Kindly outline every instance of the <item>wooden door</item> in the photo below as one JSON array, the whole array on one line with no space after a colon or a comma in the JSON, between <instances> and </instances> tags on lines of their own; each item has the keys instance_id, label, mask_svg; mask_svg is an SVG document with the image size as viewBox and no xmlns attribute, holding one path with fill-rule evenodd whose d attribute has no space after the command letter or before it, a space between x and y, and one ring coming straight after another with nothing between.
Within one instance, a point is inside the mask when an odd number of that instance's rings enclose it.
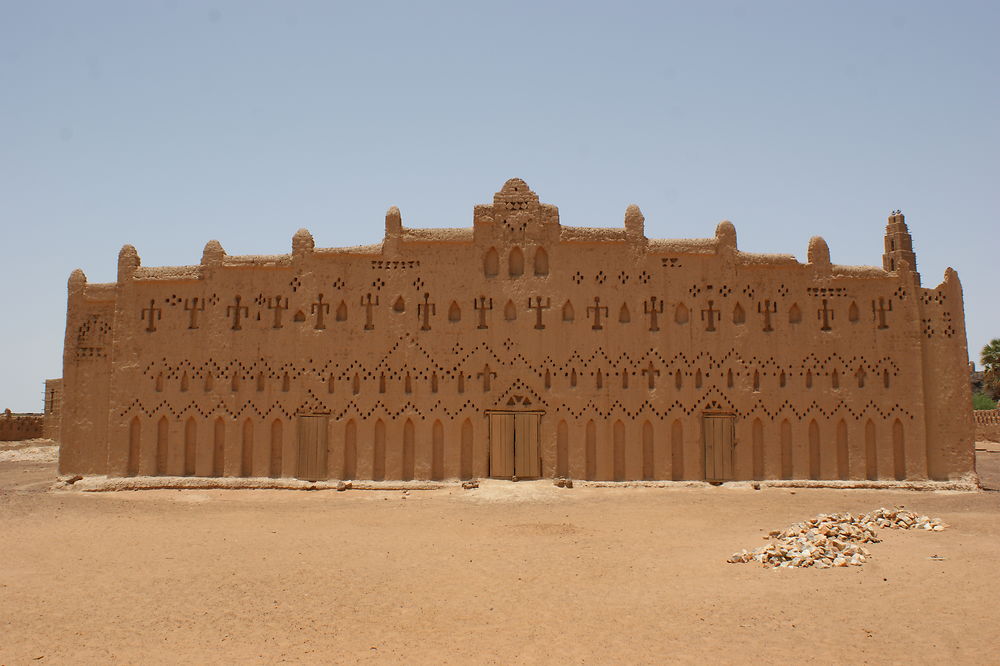
<instances>
[{"instance_id":1,"label":"wooden door","mask_svg":"<svg viewBox=\"0 0 1000 666\"><path fill-rule=\"evenodd\" d=\"M299 415L297 424L298 434L297 478L309 481L327 480L328 415Z\"/></svg>"},{"instance_id":2,"label":"wooden door","mask_svg":"<svg viewBox=\"0 0 1000 666\"><path fill-rule=\"evenodd\" d=\"M489 414L490 422L490 476L494 478L534 478L540 476L539 433L540 414L532 412L494 412Z\"/></svg>"},{"instance_id":3,"label":"wooden door","mask_svg":"<svg viewBox=\"0 0 1000 666\"><path fill-rule=\"evenodd\" d=\"M703 419L703 438L705 458L706 481L723 481L734 480L733 467L735 440L735 417L727 414L704 414Z\"/></svg>"},{"instance_id":4,"label":"wooden door","mask_svg":"<svg viewBox=\"0 0 1000 666\"><path fill-rule=\"evenodd\" d=\"M489 417L490 423L490 476L494 478L511 478L514 474L514 455L515 417L514 413L491 413Z\"/></svg>"}]
</instances>

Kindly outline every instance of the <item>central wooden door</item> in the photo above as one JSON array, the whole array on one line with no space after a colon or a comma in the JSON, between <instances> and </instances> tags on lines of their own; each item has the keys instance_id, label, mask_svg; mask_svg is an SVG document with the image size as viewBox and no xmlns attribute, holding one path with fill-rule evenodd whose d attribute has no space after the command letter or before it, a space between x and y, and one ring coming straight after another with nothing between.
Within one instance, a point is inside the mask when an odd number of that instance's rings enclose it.
<instances>
[{"instance_id":1,"label":"central wooden door","mask_svg":"<svg viewBox=\"0 0 1000 666\"><path fill-rule=\"evenodd\" d=\"M490 476L494 478L538 478L541 472L539 444L540 412L491 412L489 416L490 422Z\"/></svg>"},{"instance_id":2,"label":"central wooden door","mask_svg":"<svg viewBox=\"0 0 1000 666\"><path fill-rule=\"evenodd\" d=\"M297 478L309 481L319 481L328 479L327 469L328 427L329 415L299 415L297 424L298 432Z\"/></svg>"},{"instance_id":3,"label":"central wooden door","mask_svg":"<svg viewBox=\"0 0 1000 666\"><path fill-rule=\"evenodd\" d=\"M703 414L703 438L705 458L706 481L723 481L734 480L735 417L729 414Z\"/></svg>"}]
</instances>

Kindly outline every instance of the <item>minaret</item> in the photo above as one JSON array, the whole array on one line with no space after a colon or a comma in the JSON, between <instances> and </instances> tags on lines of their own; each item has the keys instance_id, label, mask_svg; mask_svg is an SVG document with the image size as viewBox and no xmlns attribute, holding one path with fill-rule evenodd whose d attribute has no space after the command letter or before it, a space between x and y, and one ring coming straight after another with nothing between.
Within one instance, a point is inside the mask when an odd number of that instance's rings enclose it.
<instances>
[{"instance_id":1,"label":"minaret","mask_svg":"<svg viewBox=\"0 0 1000 666\"><path fill-rule=\"evenodd\" d=\"M912 239L907 227L903 214L897 210L888 217L884 240L883 269L892 273L901 270L904 262L908 266L908 270L915 272L917 268L915 255L912 244Z\"/></svg>"}]
</instances>

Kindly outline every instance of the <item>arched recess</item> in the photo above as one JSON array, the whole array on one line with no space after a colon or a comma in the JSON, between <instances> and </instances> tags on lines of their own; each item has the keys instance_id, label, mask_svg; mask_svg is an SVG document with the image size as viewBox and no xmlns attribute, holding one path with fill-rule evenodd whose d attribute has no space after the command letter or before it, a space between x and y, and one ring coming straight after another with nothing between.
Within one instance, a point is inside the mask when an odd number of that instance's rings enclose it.
<instances>
[{"instance_id":1,"label":"arched recess","mask_svg":"<svg viewBox=\"0 0 1000 666\"><path fill-rule=\"evenodd\" d=\"M460 462L460 476L464 481L473 478L473 426L471 420L467 418L462 424L461 433Z\"/></svg>"},{"instance_id":2,"label":"arched recess","mask_svg":"<svg viewBox=\"0 0 1000 666\"><path fill-rule=\"evenodd\" d=\"M575 314L574 309L570 301L568 299L564 304L562 308L562 320L565 322L573 322L575 318Z\"/></svg>"},{"instance_id":3,"label":"arched recess","mask_svg":"<svg viewBox=\"0 0 1000 666\"><path fill-rule=\"evenodd\" d=\"M168 422L166 416L162 416L157 423L156 452L156 467L155 474L159 476L167 475L168 459Z\"/></svg>"},{"instance_id":4,"label":"arched recess","mask_svg":"<svg viewBox=\"0 0 1000 666\"><path fill-rule=\"evenodd\" d=\"M375 424L374 429L373 466L372 480L385 480L385 468L386 456L385 447L386 433L385 425L382 419L378 419Z\"/></svg>"},{"instance_id":5,"label":"arched recess","mask_svg":"<svg viewBox=\"0 0 1000 666\"><path fill-rule=\"evenodd\" d=\"M413 480L415 475L415 440L414 425L412 419L407 419L404 425L403 431L402 454L403 467L402 472L402 480Z\"/></svg>"},{"instance_id":6,"label":"arched recess","mask_svg":"<svg viewBox=\"0 0 1000 666\"><path fill-rule=\"evenodd\" d=\"M195 419L192 415L185 423L184 436L184 476L194 476L196 472L197 444L197 427Z\"/></svg>"},{"instance_id":7,"label":"arched recess","mask_svg":"<svg viewBox=\"0 0 1000 666\"><path fill-rule=\"evenodd\" d=\"M448 320L451 322L459 322L461 318L461 311L457 301L452 301L448 313Z\"/></svg>"},{"instance_id":8,"label":"arched recess","mask_svg":"<svg viewBox=\"0 0 1000 666\"><path fill-rule=\"evenodd\" d=\"M135 416L131 421L129 427L129 444L127 468L127 476L137 476L139 472L141 432L141 425L139 417Z\"/></svg>"},{"instance_id":9,"label":"arched recess","mask_svg":"<svg viewBox=\"0 0 1000 666\"><path fill-rule=\"evenodd\" d=\"M680 419L676 419L673 423L671 429L671 462L672 480L678 481L685 479L684 462L683 426Z\"/></svg>"},{"instance_id":10,"label":"arched recess","mask_svg":"<svg viewBox=\"0 0 1000 666\"><path fill-rule=\"evenodd\" d=\"M869 480L878 480L877 449L876 428L873 420L869 418L865 425L865 444L866 466L866 478Z\"/></svg>"},{"instance_id":11,"label":"arched recess","mask_svg":"<svg viewBox=\"0 0 1000 666\"><path fill-rule=\"evenodd\" d=\"M764 443L763 424L760 418L756 418L753 422L752 427L752 453L753 467L752 471L754 480L762 480L764 477Z\"/></svg>"},{"instance_id":12,"label":"arched recess","mask_svg":"<svg viewBox=\"0 0 1000 666\"><path fill-rule=\"evenodd\" d=\"M520 247L515 246L511 250L508 257L508 275L511 277L520 277L524 272L524 254Z\"/></svg>"},{"instance_id":13,"label":"arched recess","mask_svg":"<svg viewBox=\"0 0 1000 666\"><path fill-rule=\"evenodd\" d=\"M253 447L254 427L251 419L247 418L244 422L242 432L241 461L241 469L240 476L247 477L253 476Z\"/></svg>"},{"instance_id":14,"label":"arched recess","mask_svg":"<svg viewBox=\"0 0 1000 666\"><path fill-rule=\"evenodd\" d=\"M509 321L513 321L517 318L517 314L516 307L513 302L513 300L509 299L505 306L504 311L504 316L505 320Z\"/></svg>"},{"instance_id":15,"label":"arched recess","mask_svg":"<svg viewBox=\"0 0 1000 666\"><path fill-rule=\"evenodd\" d=\"M622 420L616 420L613 426L613 479L616 481L622 481L626 480L626 461L625 438L625 429Z\"/></svg>"},{"instance_id":16,"label":"arched recess","mask_svg":"<svg viewBox=\"0 0 1000 666\"><path fill-rule=\"evenodd\" d=\"M645 480L651 480L655 479L654 436L653 425L648 419L643 423L642 434L642 478Z\"/></svg>"},{"instance_id":17,"label":"arched recess","mask_svg":"<svg viewBox=\"0 0 1000 666\"><path fill-rule=\"evenodd\" d=\"M850 467L847 423L844 419L840 419L837 426L837 478L843 480L850 478Z\"/></svg>"},{"instance_id":18,"label":"arched recess","mask_svg":"<svg viewBox=\"0 0 1000 666\"><path fill-rule=\"evenodd\" d=\"M821 479L821 447L819 427L817 421L814 419L810 421L808 429L809 449L809 471L810 479Z\"/></svg>"},{"instance_id":19,"label":"arched recess","mask_svg":"<svg viewBox=\"0 0 1000 666\"><path fill-rule=\"evenodd\" d=\"M354 479L357 475L357 423L351 418L345 426L345 439L343 468L342 479Z\"/></svg>"},{"instance_id":20,"label":"arched recess","mask_svg":"<svg viewBox=\"0 0 1000 666\"><path fill-rule=\"evenodd\" d=\"M585 461L586 479L595 481L597 473L597 444L596 425L593 420L588 420L586 425L585 452Z\"/></svg>"},{"instance_id":21,"label":"arched recess","mask_svg":"<svg viewBox=\"0 0 1000 666\"><path fill-rule=\"evenodd\" d=\"M281 477L282 471L282 448L283 430L281 420L275 419L271 425L271 435L269 465L269 475L272 479Z\"/></svg>"},{"instance_id":22,"label":"arched recess","mask_svg":"<svg viewBox=\"0 0 1000 666\"><path fill-rule=\"evenodd\" d=\"M534 257L534 272L535 276L543 277L549 275L549 260L547 251L542 247L538 247L535 252Z\"/></svg>"},{"instance_id":23,"label":"arched recess","mask_svg":"<svg viewBox=\"0 0 1000 666\"><path fill-rule=\"evenodd\" d=\"M432 427L432 449L431 480L442 480L444 477L444 435L443 426L440 420L435 420Z\"/></svg>"},{"instance_id":24,"label":"arched recess","mask_svg":"<svg viewBox=\"0 0 1000 666\"><path fill-rule=\"evenodd\" d=\"M788 419L784 419L781 424L780 429L781 474L781 479L791 479L793 476L792 453L792 432L791 425Z\"/></svg>"},{"instance_id":25,"label":"arched recess","mask_svg":"<svg viewBox=\"0 0 1000 666\"><path fill-rule=\"evenodd\" d=\"M893 450L894 476L896 480L906 480L906 468L905 447L904 432L901 420L897 418L893 423L892 432Z\"/></svg>"},{"instance_id":26,"label":"arched recess","mask_svg":"<svg viewBox=\"0 0 1000 666\"><path fill-rule=\"evenodd\" d=\"M499 254L495 248L490 248L484 257L484 274L486 278L496 277L499 272Z\"/></svg>"},{"instance_id":27,"label":"arched recess","mask_svg":"<svg viewBox=\"0 0 1000 666\"><path fill-rule=\"evenodd\" d=\"M565 420L560 420L557 429L556 476L562 478L567 478L569 473L568 448L568 426Z\"/></svg>"},{"instance_id":28,"label":"arched recess","mask_svg":"<svg viewBox=\"0 0 1000 666\"><path fill-rule=\"evenodd\" d=\"M225 422L221 416L216 419L214 426L213 441L212 470L212 476L217 477L222 477L225 473Z\"/></svg>"}]
</instances>

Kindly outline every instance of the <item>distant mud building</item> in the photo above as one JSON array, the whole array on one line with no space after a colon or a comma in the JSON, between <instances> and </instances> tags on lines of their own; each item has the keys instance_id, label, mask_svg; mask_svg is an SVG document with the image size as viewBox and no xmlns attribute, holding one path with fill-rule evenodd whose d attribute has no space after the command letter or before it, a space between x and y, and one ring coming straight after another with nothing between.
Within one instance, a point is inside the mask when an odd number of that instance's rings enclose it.
<instances>
[{"instance_id":1,"label":"distant mud building","mask_svg":"<svg viewBox=\"0 0 1000 666\"><path fill-rule=\"evenodd\" d=\"M8 409L0 414L0 441L13 441L42 438L44 430L43 425L44 419L42 414L30 413L13 413Z\"/></svg>"},{"instance_id":2,"label":"distant mud building","mask_svg":"<svg viewBox=\"0 0 1000 666\"><path fill-rule=\"evenodd\" d=\"M206 244L200 265L146 268L131 245L120 250L117 283L90 285L79 269L70 276L65 347L60 470L80 474L234 476L408 480L480 477L569 477L599 480L879 479L956 479L973 471L973 436L962 291L957 274L950 268L937 288L921 288L910 235L900 213L888 217L882 268L832 265L826 243L816 236L809 243L807 264L791 256L742 253L732 223L720 222L712 239L647 240L640 210L630 205L622 228L562 227L556 206L543 204L522 180L512 179L485 205L475 206L472 229L407 229L394 207L386 215L383 243L339 249L316 248L309 231L295 233L290 255L228 256L217 240Z\"/></svg>"}]
</instances>

